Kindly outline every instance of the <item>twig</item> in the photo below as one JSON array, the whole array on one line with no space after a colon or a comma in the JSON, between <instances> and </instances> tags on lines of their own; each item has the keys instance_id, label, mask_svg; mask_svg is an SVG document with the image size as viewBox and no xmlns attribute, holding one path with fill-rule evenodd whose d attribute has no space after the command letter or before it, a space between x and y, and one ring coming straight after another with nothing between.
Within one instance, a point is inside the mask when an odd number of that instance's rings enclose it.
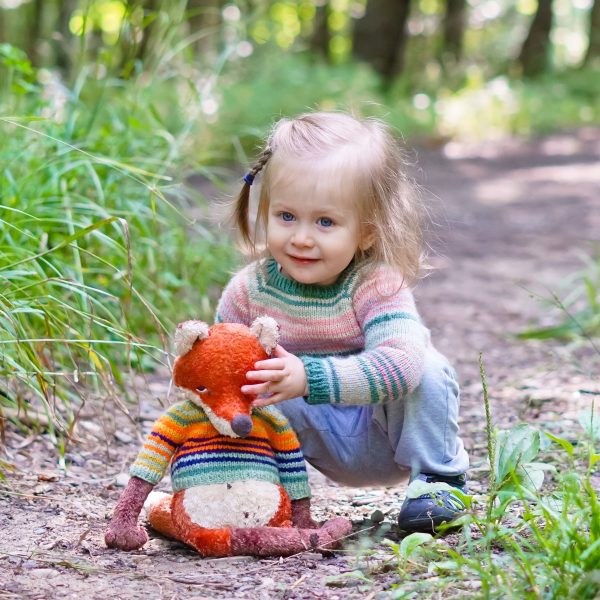
<instances>
[{"instance_id":1,"label":"twig","mask_svg":"<svg viewBox=\"0 0 600 600\"><path fill-rule=\"evenodd\" d=\"M490 465L490 473L489 478L490 482L489 497L487 508L487 517L488 523L491 519L492 511L496 493L496 481L495 464L496 454L495 439L493 434L491 410L482 353L479 354L479 363L480 375L483 391L483 396L486 418L486 428L487 448Z\"/></svg>"}]
</instances>

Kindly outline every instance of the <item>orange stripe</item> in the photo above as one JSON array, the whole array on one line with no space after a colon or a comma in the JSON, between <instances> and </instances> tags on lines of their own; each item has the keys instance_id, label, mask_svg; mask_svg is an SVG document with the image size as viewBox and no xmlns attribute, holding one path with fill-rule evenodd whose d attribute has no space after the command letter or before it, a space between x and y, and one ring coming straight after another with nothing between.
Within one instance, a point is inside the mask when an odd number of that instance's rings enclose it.
<instances>
[{"instance_id":1,"label":"orange stripe","mask_svg":"<svg viewBox=\"0 0 600 600\"><path fill-rule=\"evenodd\" d=\"M178 458L192 454L200 454L206 450L220 450L226 453L229 452L236 452L236 449L222 446L216 445L212 445L204 447L199 451L196 449L191 449L184 451L179 451L177 454L177 458ZM240 450L242 450L241 454L256 454L271 457L273 457L273 451L261 451L257 449L247 450L240 446Z\"/></svg>"},{"instance_id":2,"label":"orange stripe","mask_svg":"<svg viewBox=\"0 0 600 600\"><path fill-rule=\"evenodd\" d=\"M167 451L162 448L157 448L156 446L145 443L142 450L151 453L158 454L164 457L168 462L174 451L169 448Z\"/></svg>"}]
</instances>

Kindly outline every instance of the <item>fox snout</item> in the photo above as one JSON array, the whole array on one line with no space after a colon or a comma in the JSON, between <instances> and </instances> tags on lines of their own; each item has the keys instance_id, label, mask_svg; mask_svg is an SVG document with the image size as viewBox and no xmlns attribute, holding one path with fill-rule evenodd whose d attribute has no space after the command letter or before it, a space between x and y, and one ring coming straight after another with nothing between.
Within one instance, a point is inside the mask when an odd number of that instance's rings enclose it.
<instances>
[{"instance_id":1,"label":"fox snout","mask_svg":"<svg viewBox=\"0 0 600 600\"><path fill-rule=\"evenodd\" d=\"M231 427L235 434L243 438L247 437L251 431L253 426L252 419L246 415L241 414L234 417L231 422Z\"/></svg>"}]
</instances>

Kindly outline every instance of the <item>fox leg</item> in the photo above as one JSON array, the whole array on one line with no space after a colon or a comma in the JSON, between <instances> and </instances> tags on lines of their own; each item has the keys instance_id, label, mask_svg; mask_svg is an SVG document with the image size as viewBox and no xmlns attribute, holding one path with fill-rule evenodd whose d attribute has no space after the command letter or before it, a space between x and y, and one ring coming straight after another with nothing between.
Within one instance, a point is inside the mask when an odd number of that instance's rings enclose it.
<instances>
[{"instance_id":1,"label":"fox leg","mask_svg":"<svg viewBox=\"0 0 600 600\"><path fill-rule=\"evenodd\" d=\"M231 533L231 555L278 556L286 556L310 550L331 550L341 546L341 540L351 532L352 528L351 522L343 518L335 518L325 523L321 528L313 529L301 529L274 527L232 528Z\"/></svg>"},{"instance_id":2,"label":"fox leg","mask_svg":"<svg viewBox=\"0 0 600 600\"><path fill-rule=\"evenodd\" d=\"M179 539L178 532L173 522L172 513L172 505L173 495L159 492L152 492L143 506L147 512L147 519L152 528L164 536L176 539Z\"/></svg>"}]
</instances>

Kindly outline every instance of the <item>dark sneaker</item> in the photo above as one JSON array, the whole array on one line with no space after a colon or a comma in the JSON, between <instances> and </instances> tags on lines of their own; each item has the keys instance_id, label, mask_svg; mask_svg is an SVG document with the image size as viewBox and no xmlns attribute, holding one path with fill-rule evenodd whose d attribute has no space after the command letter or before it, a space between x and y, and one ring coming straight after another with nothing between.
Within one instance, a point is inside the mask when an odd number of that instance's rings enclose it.
<instances>
[{"instance_id":1,"label":"dark sneaker","mask_svg":"<svg viewBox=\"0 0 600 600\"><path fill-rule=\"evenodd\" d=\"M414 498L405 498L398 519L400 529L407 532L423 532L434 533L442 523L450 523L465 512L465 505L459 497L448 490L439 490L434 492L427 493ZM454 476L444 476L432 474L419 474L415 479L428 483L446 483L458 489L467 494L466 478L465 474Z\"/></svg>"}]
</instances>

